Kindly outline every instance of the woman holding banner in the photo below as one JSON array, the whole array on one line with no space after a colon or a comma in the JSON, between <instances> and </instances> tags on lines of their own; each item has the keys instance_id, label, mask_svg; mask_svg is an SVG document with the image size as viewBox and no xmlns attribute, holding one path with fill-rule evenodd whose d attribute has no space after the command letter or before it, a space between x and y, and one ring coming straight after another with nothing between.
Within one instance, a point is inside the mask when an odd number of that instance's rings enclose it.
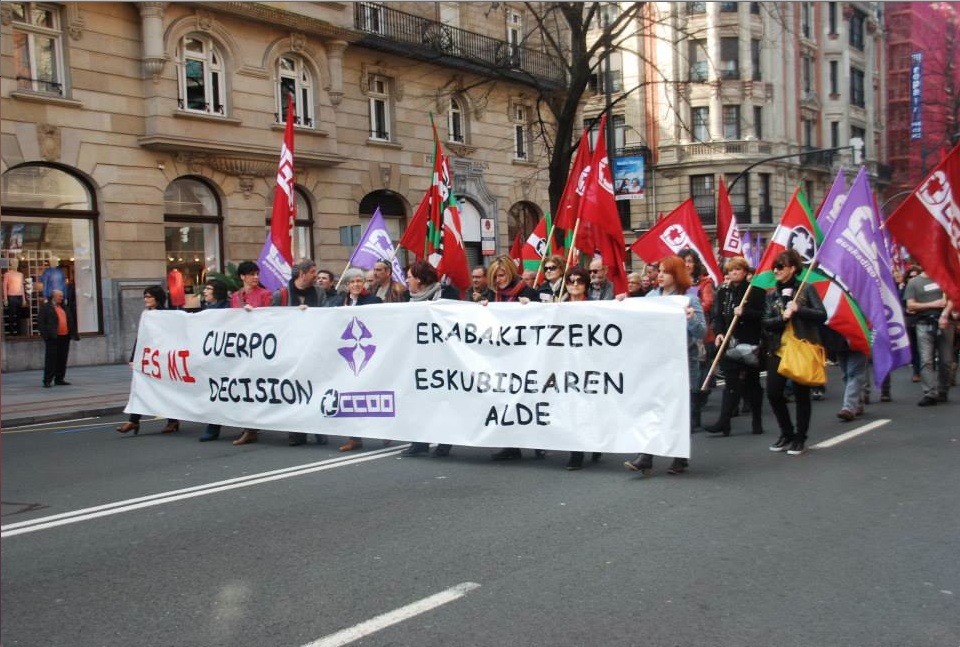
<instances>
[{"instance_id":1,"label":"woman holding banner","mask_svg":"<svg viewBox=\"0 0 960 647\"><path fill-rule=\"evenodd\" d=\"M525 304L539 299L539 293L534 289L529 287L522 281L516 264L510 257L505 255L498 257L490 263L488 270L488 283L492 293L492 301L499 302L513 302ZM490 456L492 460L508 460L521 458L522 454L520 448L502 448ZM541 458L546 455L545 451L537 449L534 457ZM481 305L487 305L488 301L481 301Z\"/></svg>"},{"instance_id":2,"label":"woman holding banner","mask_svg":"<svg viewBox=\"0 0 960 647\"><path fill-rule=\"evenodd\" d=\"M325 305L333 307L344 306L358 306L382 303L381 299L367 290L364 272L360 268L351 267L343 273L342 280L347 286L347 292L332 300L328 300ZM363 448L363 440L358 437L350 437L346 443L339 447L339 451L345 452ZM386 439L383 444L390 444Z\"/></svg>"},{"instance_id":3,"label":"woman holding banner","mask_svg":"<svg viewBox=\"0 0 960 647\"><path fill-rule=\"evenodd\" d=\"M457 300L459 296L454 286L445 286L441 284L439 275L434 267L428 262L422 259L410 265L407 270L407 276L408 292L406 300L412 302L422 302L435 301L442 298ZM429 450L429 442L413 442L409 447L401 452L401 456L414 456L426 454ZM452 445L448 444L438 444L433 454L438 457L444 457L449 455Z\"/></svg>"},{"instance_id":4,"label":"woman holding banner","mask_svg":"<svg viewBox=\"0 0 960 647\"><path fill-rule=\"evenodd\" d=\"M165 309L166 298L166 294L162 286L158 285L146 287L143 293L145 311L160 310ZM116 430L121 433L127 433L133 431L135 435L139 432L140 422L142 415L138 413L131 413L127 422L117 427ZM179 430L179 421L175 419L168 419L166 425L160 430L163 434L175 432ZM136 340L130 356L130 365L133 369L134 355L136 348Z\"/></svg>"},{"instance_id":5,"label":"woman holding banner","mask_svg":"<svg viewBox=\"0 0 960 647\"><path fill-rule=\"evenodd\" d=\"M564 281L565 260L563 256L557 255L551 255L543 262L543 268L544 280L537 288L541 302L556 302L560 300L560 294Z\"/></svg>"},{"instance_id":6,"label":"woman holding banner","mask_svg":"<svg viewBox=\"0 0 960 647\"><path fill-rule=\"evenodd\" d=\"M691 410L698 405L699 375L698 366L699 348L707 329L702 307L698 297L688 293L692 283L692 279L682 259L678 256L668 256L659 263L658 287L647 294L646 298L665 296L685 296L690 300L686 306L687 330L687 345L689 382ZM651 454L640 453L634 460L625 462L624 466L631 471L639 471L646 477L652 472L653 458ZM688 459L676 457L668 469L668 474L680 474L689 467Z\"/></svg>"},{"instance_id":7,"label":"woman holding banner","mask_svg":"<svg viewBox=\"0 0 960 647\"><path fill-rule=\"evenodd\" d=\"M565 291L561 298L561 302L582 302L591 300L588 289L590 278L588 270L580 266L573 266L567 273L565 280ZM569 457L568 462L564 469L575 471L583 468L584 452L580 451L571 451ZM592 455L592 461L596 462L600 460L602 454L595 451Z\"/></svg>"}]
</instances>

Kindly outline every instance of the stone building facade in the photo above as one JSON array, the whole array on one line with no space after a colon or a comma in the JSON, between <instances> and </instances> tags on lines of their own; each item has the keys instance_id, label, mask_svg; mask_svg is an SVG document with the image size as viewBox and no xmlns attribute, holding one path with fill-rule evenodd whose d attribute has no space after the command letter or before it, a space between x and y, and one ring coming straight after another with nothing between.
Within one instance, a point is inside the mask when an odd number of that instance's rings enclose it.
<instances>
[{"instance_id":1,"label":"stone building facade","mask_svg":"<svg viewBox=\"0 0 960 647\"><path fill-rule=\"evenodd\" d=\"M82 339L72 350L71 364L126 362L134 338L145 286L163 282L176 270L186 285L188 306L194 305L206 273L258 256L267 230L289 92L296 97L295 159L298 215L293 252L340 273L373 209L381 207L396 242L431 179L433 143L431 113L451 162L455 190L463 205L465 242L472 262L506 249L515 228L529 230L547 204L545 151L530 133L535 97L523 79L533 76L562 87L562 71L539 52L520 45L526 27L522 3L468 3L224 2L54 3L4 2L0 7L0 72L0 171L3 175L0 270L22 274L23 300L11 307L5 293L2 370L40 368L44 352L35 327L36 310L48 290L63 285L77 310Z\"/></svg>"}]
</instances>

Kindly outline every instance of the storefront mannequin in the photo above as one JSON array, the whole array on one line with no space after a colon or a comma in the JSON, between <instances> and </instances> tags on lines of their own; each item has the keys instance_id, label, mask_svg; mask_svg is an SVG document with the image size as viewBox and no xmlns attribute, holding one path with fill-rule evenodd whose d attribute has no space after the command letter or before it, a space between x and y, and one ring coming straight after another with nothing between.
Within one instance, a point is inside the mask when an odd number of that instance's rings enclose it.
<instances>
[{"instance_id":1,"label":"storefront mannequin","mask_svg":"<svg viewBox=\"0 0 960 647\"><path fill-rule=\"evenodd\" d=\"M19 260L13 257L10 261L10 266L3 278L3 304L5 317L8 323L8 330L11 335L21 335L19 313L25 299L24 286L24 275L18 271Z\"/></svg>"},{"instance_id":2,"label":"storefront mannequin","mask_svg":"<svg viewBox=\"0 0 960 647\"><path fill-rule=\"evenodd\" d=\"M59 266L60 258L52 258L48 261L49 265L43 272L40 277L40 282L42 283L43 295L46 300L50 300L54 291L66 292L66 279L63 271Z\"/></svg>"}]
</instances>

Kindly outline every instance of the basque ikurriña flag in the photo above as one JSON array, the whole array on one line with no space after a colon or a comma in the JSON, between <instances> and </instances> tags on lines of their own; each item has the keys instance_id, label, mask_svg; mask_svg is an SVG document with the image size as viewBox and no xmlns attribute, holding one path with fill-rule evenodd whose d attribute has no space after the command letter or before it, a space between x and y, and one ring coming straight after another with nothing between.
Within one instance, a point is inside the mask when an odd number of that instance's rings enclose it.
<instances>
[{"instance_id":1,"label":"basque ikurri\u00f1a flag","mask_svg":"<svg viewBox=\"0 0 960 647\"><path fill-rule=\"evenodd\" d=\"M892 369L910 363L911 351L898 291L892 273L891 261L880 228L880 223L865 171L862 167L821 246L818 256L820 266L844 287L856 300L872 327L871 346L875 383L880 384Z\"/></svg>"},{"instance_id":2,"label":"basque ikurri\u00f1a flag","mask_svg":"<svg viewBox=\"0 0 960 647\"><path fill-rule=\"evenodd\" d=\"M553 224L551 214L546 213L540 220L521 248L522 270L539 271L543 260L553 254L562 254L563 250L558 246L550 235Z\"/></svg>"},{"instance_id":3,"label":"basque ikurri\u00f1a flag","mask_svg":"<svg viewBox=\"0 0 960 647\"><path fill-rule=\"evenodd\" d=\"M905 246L912 256L955 304L960 304L960 144L958 144L934 170L894 212L885 224L897 242Z\"/></svg>"},{"instance_id":4,"label":"basque ikurri\u00f1a flag","mask_svg":"<svg viewBox=\"0 0 960 647\"><path fill-rule=\"evenodd\" d=\"M434 167L431 182L406 231L400 241L400 245L414 253L418 259L426 258L441 275L445 275L453 285L464 291L470 284L470 273L463 244L459 205L453 191L452 182L446 157L443 152L432 115L431 122L434 138Z\"/></svg>"},{"instance_id":5,"label":"basque ikurri\u00f1a flag","mask_svg":"<svg viewBox=\"0 0 960 647\"><path fill-rule=\"evenodd\" d=\"M803 192L797 187L782 216L780 221L759 262L751 285L764 289L773 288L777 282L771 270L775 259L785 249L795 249L808 265L815 257L823 235L811 213ZM811 287L816 290L824 304L828 315L826 325L846 338L851 348L861 352L870 353L870 337L867 323L856 301L839 285L822 272L816 269L805 271L806 279Z\"/></svg>"},{"instance_id":6,"label":"basque ikurri\u00f1a flag","mask_svg":"<svg viewBox=\"0 0 960 647\"><path fill-rule=\"evenodd\" d=\"M294 176L294 100L292 92L288 97L287 119L279 163L271 217L270 231L258 259L261 283L271 291L286 286L291 277L293 260L292 251L292 232L296 218L296 206Z\"/></svg>"}]
</instances>

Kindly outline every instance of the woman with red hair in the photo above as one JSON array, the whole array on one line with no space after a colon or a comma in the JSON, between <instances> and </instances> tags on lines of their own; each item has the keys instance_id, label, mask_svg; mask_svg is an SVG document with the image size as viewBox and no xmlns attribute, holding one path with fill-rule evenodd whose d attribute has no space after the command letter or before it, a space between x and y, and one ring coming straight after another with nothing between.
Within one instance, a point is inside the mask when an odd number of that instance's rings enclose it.
<instances>
[{"instance_id":1,"label":"woman with red hair","mask_svg":"<svg viewBox=\"0 0 960 647\"><path fill-rule=\"evenodd\" d=\"M698 354L698 343L702 341L707 329L702 307L698 297L688 293L692 283L683 259L678 256L668 256L659 263L658 287L648 293L645 298L665 296L686 296L689 300L686 310L687 324L687 344L690 408L700 405L697 395L699 387ZM651 454L640 453L634 460L625 462L624 466L630 470L640 472L647 477L652 471L653 458ZM669 474L679 474L685 471L689 464L687 459L676 457L668 469Z\"/></svg>"}]
</instances>

